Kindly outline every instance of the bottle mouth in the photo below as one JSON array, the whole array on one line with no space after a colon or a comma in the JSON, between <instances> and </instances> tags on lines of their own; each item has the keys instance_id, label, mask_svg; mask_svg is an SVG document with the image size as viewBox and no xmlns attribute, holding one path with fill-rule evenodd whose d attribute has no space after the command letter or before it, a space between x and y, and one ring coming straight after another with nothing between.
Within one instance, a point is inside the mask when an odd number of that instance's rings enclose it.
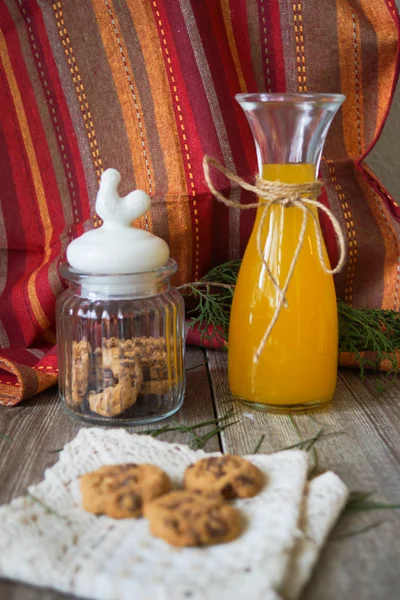
<instances>
[{"instance_id":1,"label":"bottle mouth","mask_svg":"<svg viewBox=\"0 0 400 600\"><path fill-rule=\"evenodd\" d=\"M346 98L343 94L305 93L243 93L235 95L236 100L241 104L246 102L257 103L261 103L292 104L316 104L314 105L334 103L335 104L342 104Z\"/></svg>"}]
</instances>

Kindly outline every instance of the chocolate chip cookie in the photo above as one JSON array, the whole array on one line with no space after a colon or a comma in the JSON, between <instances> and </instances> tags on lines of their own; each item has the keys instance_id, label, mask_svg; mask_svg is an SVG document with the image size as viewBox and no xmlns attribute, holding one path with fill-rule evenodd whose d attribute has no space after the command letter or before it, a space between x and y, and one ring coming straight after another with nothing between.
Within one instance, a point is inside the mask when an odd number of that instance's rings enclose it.
<instances>
[{"instance_id":1,"label":"chocolate chip cookie","mask_svg":"<svg viewBox=\"0 0 400 600\"><path fill-rule=\"evenodd\" d=\"M111 369L103 369L103 379L104 389L98 393L91 391L88 395L89 406L92 411L103 416L108 417L117 416L135 404L141 388L143 379L142 370L138 362L135 360L123 360L118 363L118 379L116 379L115 374Z\"/></svg>"},{"instance_id":2,"label":"chocolate chip cookie","mask_svg":"<svg viewBox=\"0 0 400 600\"><path fill-rule=\"evenodd\" d=\"M149 521L150 531L154 536L162 539L172 545L178 547L211 545L230 541L238 537L243 528L242 518L239 511L226 503L223 497L217 493L206 494L193 491L180 490L170 493L146 505L144 511L144 515Z\"/></svg>"},{"instance_id":3,"label":"chocolate chip cookie","mask_svg":"<svg viewBox=\"0 0 400 600\"><path fill-rule=\"evenodd\" d=\"M81 404L85 398L88 388L89 362L89 358L91 350L90 344L86 340L82 340L79 342L74 341L72 347L72 361L71 402L74 407Z\"/></svg>"},{"instance_id":4,"label":"chocolate chip cookie","mask_svg":"<svg viewBox=\"0 0 400 600\"><path fill-rule=\"evenodd\" d=\"M202 459L187 468L184 475L184 488L192 490L198 490L204 492L216 491L220 493L228 500L236 498L240 498L253 497L259 492L263 485L263 475L258 468L248 461L239 456L229 455L222 456L214 456Z\"/></svg>"},{"instance_id":5,"label":"chocolate chip cookie","mask_svg":"<svg viewBox=\"0 0 400 600\"><path fill-rule=\"evenodd\" d=\"M80 482L83 508L87 511L96 514L105 514L116 519L123 518L136 518L142 515L143 507L149 502L168 492L171 488L171 481L163 470L153 465L129 463L121 465L105 466L82 476Z\"/></svg>"}]
</instances>

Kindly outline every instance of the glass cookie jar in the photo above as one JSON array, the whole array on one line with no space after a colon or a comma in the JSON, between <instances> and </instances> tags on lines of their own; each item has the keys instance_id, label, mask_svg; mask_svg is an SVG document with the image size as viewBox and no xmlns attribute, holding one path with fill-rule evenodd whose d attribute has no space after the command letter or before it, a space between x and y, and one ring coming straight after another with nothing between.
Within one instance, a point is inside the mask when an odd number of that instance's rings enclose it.
<instances>
[{"instance_id":1,"label":"glass cookie jar","mask_svg":"<svg viewBox=\"0 0 400 600\"><path fill-rule=\"evenodd\" d=\"M57 300L57 331L60 395L67 412L88 422L103 425L131 425L155 422L174 414L182 405L185 387L185 375L183 363L184 347L184 304L180 293L170 285L170 278L177 270L177 263L170 258L165 266L148 272L117 275L95 275L79 273L65 262L60 265L60 275L69 281L69 287Z\"/></svg>"}]
</instances>

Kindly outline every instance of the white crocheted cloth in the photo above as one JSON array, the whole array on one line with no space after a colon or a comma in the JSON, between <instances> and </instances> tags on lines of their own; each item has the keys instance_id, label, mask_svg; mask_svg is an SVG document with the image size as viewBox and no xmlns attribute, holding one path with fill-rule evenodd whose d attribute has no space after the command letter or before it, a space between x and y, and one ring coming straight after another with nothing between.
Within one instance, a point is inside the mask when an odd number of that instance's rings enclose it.
<instances>
[{"instance_id":1,"label":"white crocheted cloth","mask_svg":"<svg viewBox=\"0 0 400 600\"><path fill-rule=\"evenodd\" d=\"M201 451L194 451L183 445L165 443L148 436L129 434L122 430L92 429L81 429L73 441L66 445L57 464L46 471L44 481L29 488L29 495L15 500L0 508L0 576L99 600L244 600L277 600L276 590L282 588L290 558L298 536L297 527L307 472L307 456L301 451L286 451L271 455L258 455L247 457L267 475L268 483L258 496L251 499L236 500L235 504L246 515L248 526L243 535L233 542L212 547L176 549L149 535L147 519L129 520L114 520L105 516L97 517L86 512L81 507L79 480L81 475L102 465L129 462L147 462L157 465L166 471L176 485L180 485L186 466L206 455Z\"/></svg>"}]
</instances>

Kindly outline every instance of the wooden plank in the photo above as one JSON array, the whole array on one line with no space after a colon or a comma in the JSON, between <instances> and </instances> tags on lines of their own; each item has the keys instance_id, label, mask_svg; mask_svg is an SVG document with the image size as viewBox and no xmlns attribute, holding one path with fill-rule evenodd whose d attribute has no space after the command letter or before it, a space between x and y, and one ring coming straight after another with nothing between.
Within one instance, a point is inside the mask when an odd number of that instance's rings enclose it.
<instances>
[{"instance_id":1,"label":"wooden plank","mask_svg":"<svg viewBox=\"0 0 400 600\"><path fill-rule=\"evenodd\" d=\"M37 398L23 403L16 407L0 407L0 433L9 436L11 440L0 438L0 503L5 503L15 497L25 493L28 486L42 480L44 471L57 461L58 453L51 452L62 447L76 435L80 427L87 426L65 414L57 395L57 387L40 394ZM199 348L188 348L185 360L187 380L187 389L183 407L175 417L180 424L188 425L215 418L204 352ZM2 580L0 584L0 600L59 600L73 597L47 590L38 589ZM189 443L194 438L189 434L182 431L161 435L160 439L182 443ZM207 443L206 450L213 451L220 450L219 439L217 435ZM150 428L157 429L163 426L166 422L160 422L151 427L147 426L127 429L132 432Z\"/></svg>"},{"instance_id":2,"label":"wooden plank","mask_svg":"<svg viewBox=\"0 0 400 600\"><path fill-rule=\"evenodd\" d=\"M15 407L0 407L0 433L11 438L11 440L0 437L0 503L8 502L12 498L25 492L27 486L42 480L44 470L56 462L58 454L53 451L61 448L76 435L80 427L88 426L69 416L65 413L57 396L57 388L53 388L41 394L36 398ZM207 371L204 358L204 352L198 348L190 348L186 355L187 389L184 405L175 418L179 423L190 424L215 418ZM175 432L161 436L159 438L188 444L192 439L189 433ZM218 436L208 442L206 449L211 451L220 450ZM151 426L128 428L129 431L140 431L144 429L156 429L162 427L166 422L161 422Z\"/></svg>"},{"instance_id":3,"label":"wooden plank","mask_svg":"<svg viewBox=\"0 0 400 600\"><path fill-rule=\"evenodd\" d=\"M260 452L275 451L313 436L323 428L325 433L339 432L336 436L322 438L317 445L318 471L332 469L344 480L351 490L376 491L375 499L400 504L400 409L398 400L400 395L400 380L380 395L376 390L376 376L368 376L363 383L356 371L342 371L339 375L337 390L332 404L311 413L295 414L292 419L287 415L263 413L245 407L234 401L230 393L227 378L227 356L224 352L208 351L208 361L217 414L222 415L233 408L237 413L239 422L221 435L224 452L251 453L261 436L265 436ZM301 600L328 600L361 598L367 600L397 598L400 576L398 566L400 559L400 511L391 510L344 514L334 533L334 537L381 520L386 521L383 525L368 532L328 543L321 557L312 580ZM310 452L310 464L315 459Z\"/></svg>"},{"instance_id":4,"label":"wooden plank","mask_svg":"<svg viewBox=\"0 0 400 600\"><path fill-rule=\"evenodd\" d=\"M0 503L4 503L24 493L28 485L36 483L42 479L44 470L56 462L59 454L52 452L62 447L75 436L79 429L80 425L78 421L69 417L62 409L58 396L58 390L54 387L39 395L36 399L25 402L15 407L0 407L0 432L9 436L12 440L0 439L0 479L2 483L0 490Z\"/></svg>"},{"instance_id":5,"label":"wooden plank","mask_svg":"<svg viewBox=\"0 0 400 600\"><path fill-rule=\"evenodd\" d=\"M184 403L182 409L175 415L174 420L183 425L190 425L214 419L215 415L207 368L204 351L200 348L188 347L185 360L187 383ZM158 439L173 442L188 444L194 441L193 436L188 433L180 432L173 432L160 435ZM221 449L219 437L215 436L208 441L204 448L208 452L218 451ZM211 425L199 431L199 435L203 434L215 427ZM160 428L165 422L161 422L151 428Z\"/></svg>"}]
</instances>

